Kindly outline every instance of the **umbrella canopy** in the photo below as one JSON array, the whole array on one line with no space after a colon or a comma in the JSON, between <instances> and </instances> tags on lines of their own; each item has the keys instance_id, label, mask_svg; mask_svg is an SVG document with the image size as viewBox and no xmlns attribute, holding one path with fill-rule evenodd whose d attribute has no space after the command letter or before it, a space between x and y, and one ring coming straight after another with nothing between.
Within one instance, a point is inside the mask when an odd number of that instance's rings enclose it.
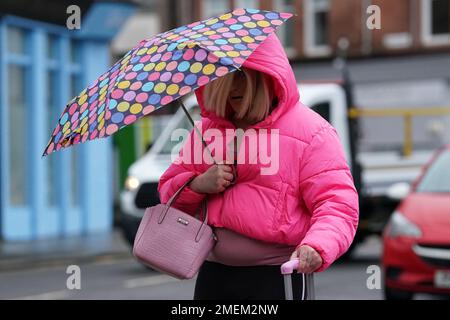
<instances>
[{"instance_id":1,"label":"umbrella canopy","mask_svg":"<svg viewBox=\"0 0 450 320\"><path fill-rule=\"evenodd\" d=\"M112 135L125 126L133 123L142 117L167 104L222 76L239 69L251 53L279 26L292 16L292 14L250 9L236 9L231 12L176 28L142 41L117 62L108 70L68 103L59 120L45 149L43 156L66 147L87 141Z\"/></svg>"}]
</instances>

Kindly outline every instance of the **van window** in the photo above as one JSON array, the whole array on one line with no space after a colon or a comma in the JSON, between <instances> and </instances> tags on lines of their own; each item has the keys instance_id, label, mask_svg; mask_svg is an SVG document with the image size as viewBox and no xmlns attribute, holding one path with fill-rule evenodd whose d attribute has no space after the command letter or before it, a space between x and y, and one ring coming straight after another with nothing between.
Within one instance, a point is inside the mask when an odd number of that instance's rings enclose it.
<instances>
[{"instance_id":1,"label":"van window","mask_svg":"<svg viewBox=\"0 0 450 320\"><path fill-rule=\"evenodd\" d=\"M167 155L173 153L171 152L178 153L181 146L182 145L178 145L180 141L173 141L171 140L171 136L170 135L166 137L160 137L167 140L165 142L160 152L160 154ZM177 129L183 129L192 130L193 128L188 118L184 113L181 109L181 113L182 111L184 115L181 121L175 126L174 130ZM194 122L198 120L200 120L200 108L197 106L190 108L189 112Z\"/></svg>"},{"instance_id":2,"label":"van window","mask_svg":"<svg viewBox=\"0 0 450 320\"><path fill-rule=\"evenodd\" d=\"M316 104L310 107L313 110L323 117L326 121L330 122L330 102L324 102Z\"/></svg>"}]
</instances>

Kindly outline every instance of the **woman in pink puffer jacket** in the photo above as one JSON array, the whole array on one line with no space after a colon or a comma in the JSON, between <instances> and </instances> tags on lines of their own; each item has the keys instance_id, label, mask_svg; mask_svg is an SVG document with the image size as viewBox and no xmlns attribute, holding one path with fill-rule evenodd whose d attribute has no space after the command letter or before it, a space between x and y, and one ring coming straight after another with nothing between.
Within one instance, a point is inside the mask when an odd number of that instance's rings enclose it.
<instances>
[{"instance_id":1,"label":"woman in pink puffer jacket","mask_svg":"<svg viewBox=\"0 0 450 320\"><path fill-rule=\"evenodd\" d=\"M193 162L193 155L203 154L201 142L195 134L191 132L178 157L161 177L158 189L163 204L189 179L193 179L182 192L173 206L194 215L207 196L208 222L213 227L219 241L198 273L194 299L232 298L237 299L280 299L284 297L283 280L279 268L282 263L293 258L300 258L299 272L320 272L327 268L348 249L355 235L358 222L358 196L336 130L319 115L301 103L294 74L277 35L271 34L244 62L242 70L224 76L195 91L201 110L202 121L198 126L208 143L218 166L205 159ZM293 274L294 298L298 297L301 278ZM233 153L231 141L235 141L235 175L228 161ZM220 134L225 141L221 144L214 142ZM208 134L215 135L215 140L208 141ZM236 128L242 129L243 135L236 134Z\"/></svg>"}]
</instances>

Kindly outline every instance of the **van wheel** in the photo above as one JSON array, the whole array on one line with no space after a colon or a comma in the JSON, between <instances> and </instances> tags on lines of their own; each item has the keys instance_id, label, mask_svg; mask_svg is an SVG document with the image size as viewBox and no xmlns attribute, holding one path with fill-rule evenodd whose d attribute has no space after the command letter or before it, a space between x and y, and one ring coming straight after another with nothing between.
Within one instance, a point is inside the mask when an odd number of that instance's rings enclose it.
<instances>
[{"instance_id":1,"label":"van wheel","mask_svg":"<svg viewBox=\"0 0 450 320\"><path fill-rule=\"evenodd\" d=\"M390 288L385 285L384 288L384 294L385 300L412 300L414 296L415 295L411 292L401 290Z\"/></svg>"},{"instance_id":2,"label":"van wheel","mask_svg":"<svg viewBox=\"0 0 450 320\"><path fill-rule=\"evenodd\" d=\"M140 220L141 219L132 217L122 214L120 223L119 225L120 227L124 238L130 246L132 248L133 246L135 237L139 226Z\"/></svg>"},{"instance_id":3,"label":"van wheel","mask_svg":"<svg viewBox=\"0 0 450 320\"><path fill-rule=\"evenodd\" d=\"M339 262L340 261L346 262L351 260L352 256L352 254L355 249L364 239L363 237L357 234L354 239L348 250L339 258Z\"/></svg>"}]
</instances>

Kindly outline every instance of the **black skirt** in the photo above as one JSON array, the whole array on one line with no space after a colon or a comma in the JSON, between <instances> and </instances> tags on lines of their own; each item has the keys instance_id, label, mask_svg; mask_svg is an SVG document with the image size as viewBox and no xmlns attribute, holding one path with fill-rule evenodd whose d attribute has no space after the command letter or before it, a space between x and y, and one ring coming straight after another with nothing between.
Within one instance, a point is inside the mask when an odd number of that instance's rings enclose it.
<instances>
[{"instance_id":1,"label":"black skirt","mask_svg":"<svg viewBox=\"0 0 450 320\"><path fill-rule=\"evenodd\" d=\"M284 280L280 270L280 266L275 265L253 266L229 266L215 262L205 261L199 271L195 285L194 300L285 300ZM300 300L302 293L302 275L295 272L292 275L292 280L293 296L294 300Z\"/></svg>"}]
</instances>

